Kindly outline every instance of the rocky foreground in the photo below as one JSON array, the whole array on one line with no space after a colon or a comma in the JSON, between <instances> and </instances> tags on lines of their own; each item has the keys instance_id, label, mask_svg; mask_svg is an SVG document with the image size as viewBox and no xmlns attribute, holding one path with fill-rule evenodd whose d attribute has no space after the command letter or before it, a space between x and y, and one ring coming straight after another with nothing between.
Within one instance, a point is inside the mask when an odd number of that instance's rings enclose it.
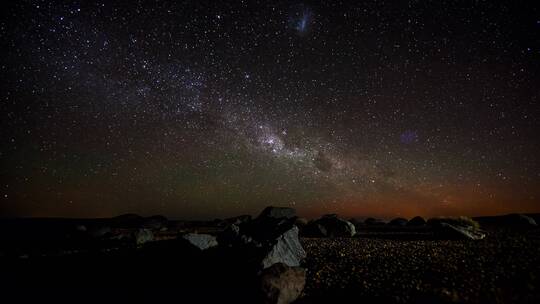
<instances>
[{"instance_id":1,"label":"rocky foreground","mask_svg":"<svg viewBox=\"0 0 540 304\"><path fill-rule=\"evenodd\" d=\"M493 231L482 241L458 240L400 240L364 238L302 239L302 243L308 254L304 264L308 271L303 303L341 301L350 298L366 303L376 302L383 303L540 303L540 239L537 235L520 232Z\"/></svg>"},{"instance_id":2,"label":"rocky foreground","mask_svg":"<svg viewBox=\"0 0 540 304\"><path fill-rule=\"evenodd\" d=\"M346 220L334 215L326 215L311 221L297 217L294 208L267 207L258 217L244 216L209 222L188 222L170 221L161 216L145 218L132 214L109 219L87 220L61 219L17 219L0 221L0 284L3 298L15 297L16 302L41 300L107 302L141 301L151 303L169 301L191 303L329 303L356 302L377 303L540 303L540 232L534 218L517 214L500 217L476 218L434 218L427 221L418 216L410 220L398 218L388 222L371 218L364 221Z\"/></svg>"}]
</instances>

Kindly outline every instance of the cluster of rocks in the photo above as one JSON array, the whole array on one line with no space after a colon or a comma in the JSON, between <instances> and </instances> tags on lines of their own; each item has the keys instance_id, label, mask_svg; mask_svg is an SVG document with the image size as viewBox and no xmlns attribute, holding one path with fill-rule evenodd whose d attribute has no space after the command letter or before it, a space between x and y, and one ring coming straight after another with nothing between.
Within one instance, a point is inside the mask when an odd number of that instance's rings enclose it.
<instances>
[{"instance_id":1,"label":"cluster of rocks","mask_svg":"<svg viewBox=\"0 0 540 304\"><path fill-rule=\"evenodd\" d=\"M300 266L306 254L299 240L299 229L296 224L296 212L293 208L273 207L266 207L256 219L245 217L228 220L230 224L218 238L221 246L240 248L255 266L253 270L257 272L259 278L261 295L265 303L290 303L299 297L305 284L306 271Z\"/></svg>"},{"instance_id":2,"label":"cluster of rocks","mask_svg":"<svg viewBox=\"0 0 540 304\"><path fill-rule=\"evenodd\" d=\"M409 220L401 217L395 218L387 222L380 219L370 218L366 219L361 227L381 227L385 229L385 231L391 230L392 231L416 231L419 229L423 229L420 231L429 231L436 239L458 239L479 240L485 238L485 233L479 228L479 224L475 221L469 218L463 217L447 217L433 218L426 221L423 217L417 216Z\"/></svg>"},{"instance_id":3,"label":"cluster of rocks","mask_svg":"<svg viewBox=\"0 0 540 304\"><path fill-rule=\"evenodd\" d=\"M304 287L306 278L306 270L301 267L302 262L307 255L299 240L299 226L306 227L308 223L302 224L294 209L279 207L266 207L256 219L248 215L214 221L212 225L222 228L220 232L213 234L176 231L176 238L162 242L155 242L155 235L168 228L167 218L157 216L145 218L132 214L123 215L89 226L80 225L75 229L80 233L97 240L102 244L109 242L137 245L145 255L174 254L193 260L193 267L212 265L223 263L235 265L239 271L236 275L240 280L251 281L251 277L259 279L258 296L266 303L290 303L300 296ZM340 220L336 218L322 220L320 228L325 235L339 235L344 228L333 223ZM217 266L215 275L222 275L223 269ZM348 235L354 235L354 226L352 226L352 232Z\"/></svg>"},{"instance_id":4,"label":"cluster of rocks","mask_svg":"<svg viewBox=\"0 0 540 304\"><path fill-rule=\"evenodd\" d=\"M306 279L306 270L301 267L306 253L299 240L299 235L309 237L353 237L356 233L356 228L352 223L332 214L310 221L304 218L297 217L295 209L280 207L266 207L258 217L242 216L216 222L220 225L225 227L222 233L217 236L217 242L221 248L234 248L239 256L245 256L247 261L254 265L254 270L258 275L263 303L289 303L295 300L301 295Z\"/></svg>"},{"instance_id":5,"label":"cluster of rocks","mask_svg":"<svg viewBox=\"0 0 540 304\"><path fill-rule=\"evenodd\" d=\"M76 226L75 230L78 237L89 237L93 239L107 242L128 243L137 245L141 245L155 240L155 234L161 231L167 231L169 222L166 217L159 215L147 217L143 217L135 214L125 214L110 219L99 221L85 225L81 224Z\"/></svg>"},{"instance_id":6,"label":"cluster of rocks","mask_svg":"<svg viewBox=\"0 0 540 304\"><path fill-rule=\"evenodd\" d=\"M300 266L307 255L299 240L299 229L296 224L296 212L293 208L266 207L258 217L243 216L222 220L215 220L213 224L223 228L221 232L214 235L203 233L180 233L177 238L163 245L165 249L156 252L172 252L171 247L180 255L186 255L191 262L193 268L202 267L213 267L209 274L218 277L226 277L231 275L230 271L231 267L235 270L234 276L236 280L249 284L257 280L258 286L255 296L265 303L291 303L301 295L306 279L306 270ZM161 242L156 242L144 248L159 247Z\"/></svg>"},{"instance_id":7,"label":"cluster of rocks","mask_svg":"<svg viewBox=\"0 0 540 304\"><path fill-rule=\"evenodd\" d=\"M387 222L382 219L372 218L367 218L363 223L364 226L386 226L403 227L407 226L408 227L421 227L426 225L426 220L420 216L416 216L409 220L401 217L395 218Z\"/></svg>"}]
</instances>

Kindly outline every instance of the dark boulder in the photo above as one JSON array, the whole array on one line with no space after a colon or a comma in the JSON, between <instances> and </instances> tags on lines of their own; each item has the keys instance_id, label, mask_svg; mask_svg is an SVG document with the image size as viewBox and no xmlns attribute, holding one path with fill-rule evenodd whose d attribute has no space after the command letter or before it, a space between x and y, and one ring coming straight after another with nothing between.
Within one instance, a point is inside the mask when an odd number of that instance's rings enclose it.
<instances>
[{"instance_id":1,"label":"dark boulder","mask_svg":"<svg viewBox=\"0 0 540 304\"><path fill-rule=\"evenodd\" d=\"M157 215L149 217L143 219L141 224L142 228L156 230L163 230L167 228L168 224L168 219L165 217L160 215Z\"/></svg>"},{"instance_id":2,"label":"dark boulder","mask_svg":"<svg viewBox=\"0 0 540 304\"><path fill-rule=\"evenodd\" d=\"M425 226L426 224L426 223L425 219L419 216L416 216L407 222L407 226Z\"/></svg>"},{"instance_id":3,"label":"dark boulder","mask_svg":"<svg viewBox=\"0 0 540 304\"><path fill-rule=\"evenodd\" d=\"M407 219L398 217L391 220L388 224L388 225L392 226L396 226L403 227L407 225L408 221Z\"/></svg>"},{"instance_id":4,"label":"dark boulder","mask_svg":"<svg viewBox=\"0 0 540 304\"><path fill-rule=\"evenodd\" d=\"M239 225L233 224L229 225L218 237L218 242L222 248L229 248L234 251L240 256L244 256L253 266L259 270L267 268L276 263L283 263L290 266L298 266L306 255L298 236L299 229L295 224L296 217L286 217L292 213L294 214L294 209L286 211L283 217L267 208L260 216L253 220L245 222ZM279 208L283 210L286 208Z\"/></svg>"},{"instance_id":5,"label":"dark boulder","mask_svg":"<svg viewBox=\"0 0 540 304\"><path fill-rule=\"evenodd\" d=\"M139 228L143 222L144 218L136 214L126 214L118 216L117 216L110 219L111 225L112 227L117 228Z\"/></svg>"},{"instance_id":6,"label":"dark boulder","mask_svg":"<svg viewBox=\"0 0 540 304\"><path fill-rule=\"evenodd\" d=\"M108 226L95 226L88 229L88 233L91 237L96 238L103 238L108 237L112 235L112 229Z\"/></svg>"},{"instance_id":7,"label":"dark boulder","mask_svg":"<svg viewBox=\"0 0 540 304\"><path fill-rule=\"evenodd\" d=\"M295 222L295 225L299 227L301 229L306 226L307 226L309 222L306 218L301 217L297 217L299 218L296 218L294 224Z\"/></svg>"},{"instance_id":8,"label":"dark boulder","mask_svg":"<svg viewBox=\"0 0 540 304\"><path fill-rule=\"evenodd\" d=\"M350 218L348 221L354 225L356 227L362 226L362 223L359 219L355 218Z\"/></svg>"},{"instance_id":9,"label":"dark boulder","mask_svg":"<svg viewBox=\"0 0 540 304\"><path fill-rule=\"evenodd\" d=\"M234 217L225 219L223 222L226 225L232 225L230 224L240 225L244 223L248 222L252 219L251 215L241 215Z\"/></svg>"},{"instance_id":10,"label":"dark boulder","mask_svg":"<svg viewBox=\"0 0 540 304\"><path fill-rule=\"evenodd\" d=\"M268 240L273 240L287 231L294 225L297 218L295 209L283 207L266 207L258 217L253 220L245 222L239 225L242 233L251 237L255 240L262 243L266 242Z\"/></svg>"},{"instance_id":11,"label":"dark boulder","mask_svg":"<svg viewBox=\"0 0 540 304\"><path fill-rule=\"evenodd\" d=\"M322 217L309 223L303 230L303 235L311 237L351 237L356 234L356 230L355 226L351 223L345 220L340 218L337 215L331 214Z\"/></svg>"},{"instance_id":12,"label":"dark boulder","mask_svg":"<svg viewBox=\"0 0 540 304\"><path fill-rule=\"evenodd\" d=\"M231 224L224 229L217 237L217 242L221 245L227 247L238 246L242 247L249 246L261 247L259 243L254 241L251 235L246 234L246 228L242 229L242 233L240 226L236 224Z\"/></svg>"},{"instance_id":13,"label":"dark boulder","mask_svg":"<svg viewBox=\"0 0 540 304\"><path fill-rule=\"evenodd\" d=\"M292 208L286 207L279 207L269 206L264 209L257 219L259 220L266 219L281 219L285 218L288 219L292 218L296 216L296 210Z\"/></svg>"},{"instance_id":14,"label":"dark boulder","mask_svg":"<svg viewBox=\"0 0 540 304\"><path fill-rule=\"evenodd\" d=\"M371 218L367 218L364 222L365 225L370 226L381 225L385 225L386 223L385 221L381 219Z\"/></svg>"},{"instance_id":15,"label":"dark boulder","mask_svg":"<svg viewBox=\"0 0 540 304\"><path fill-rule=\"evenodd\" d=\"M536 221L532 218L526 215L522 214L511 214L503 216L503 223L508 226L518 227L523 228L532 228L537 227L537 225Z\"/></svg>"},{"instance_id":16,"label":"dark boulder","mask_svg":"<svg viewBox=\"0 0 540 304\"><path fill-rule=\"evenodd\" d=\"M260 277L261 283L262 302L270 304L286 304L294 302L301 294L304 288L306 279L306 270L299 267L291 267L281 263L276 263L262 272Z\"/></svg>"}]
</instances>

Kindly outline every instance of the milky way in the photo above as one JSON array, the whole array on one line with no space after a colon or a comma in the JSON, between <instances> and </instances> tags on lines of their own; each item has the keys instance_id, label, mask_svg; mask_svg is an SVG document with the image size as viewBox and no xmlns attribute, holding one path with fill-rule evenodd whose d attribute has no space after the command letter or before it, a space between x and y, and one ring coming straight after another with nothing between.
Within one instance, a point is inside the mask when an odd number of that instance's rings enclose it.
<instances>
[{"instance_id":1,"label":"milky way","mask_svg":"<svg viewBox=\"0 0 540 304\"><path fill-rule=\"evenodd\" d=\"M248 1L106 1L93 3L70 1L20 1L4 6L1 25L2 50L1 63L1 214L9 216L109 216L122 213L159 214L180 218L210 218L257 212L266 205L294 206L305 217L331 212L349 216L477 215L510 212L540 211L539 79L540 63L540 6L523 6L515 2L461 1L446 3L419 1L384 3L377 1L284 2Z\"/></svg>"}]
</instances>

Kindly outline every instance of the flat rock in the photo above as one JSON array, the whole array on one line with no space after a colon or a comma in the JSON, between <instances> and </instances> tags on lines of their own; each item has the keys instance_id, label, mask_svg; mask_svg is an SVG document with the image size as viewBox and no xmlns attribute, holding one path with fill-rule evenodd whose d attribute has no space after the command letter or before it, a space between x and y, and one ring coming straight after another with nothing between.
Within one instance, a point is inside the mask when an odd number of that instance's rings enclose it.
<instances>
[{"instance_id":1,"label":"flat rock","mask_svg":"<svg viewBox=\"0 0 540 304\"><path fill-rule=\"evenodd\" d=\"M447 239L461 239L476 240L480 240L485 238L485 234L479 230L471 226L465 226L453 225L442 222L437 228L435 232L437 236Z\"/></svg>"},{"instance_id":2,"label":"flat rock","mask_svg":"<svg viewBox=\"0 0 540 304\"><path fill-rule=\"evenodd\" d=\"M189 233L184 235L183 234L182 238L190 243L194 246L201 250L204 250L217 246L218 244L216 237L213 236L208 234L203 234Z\"/></svg>"}]
</instances>

